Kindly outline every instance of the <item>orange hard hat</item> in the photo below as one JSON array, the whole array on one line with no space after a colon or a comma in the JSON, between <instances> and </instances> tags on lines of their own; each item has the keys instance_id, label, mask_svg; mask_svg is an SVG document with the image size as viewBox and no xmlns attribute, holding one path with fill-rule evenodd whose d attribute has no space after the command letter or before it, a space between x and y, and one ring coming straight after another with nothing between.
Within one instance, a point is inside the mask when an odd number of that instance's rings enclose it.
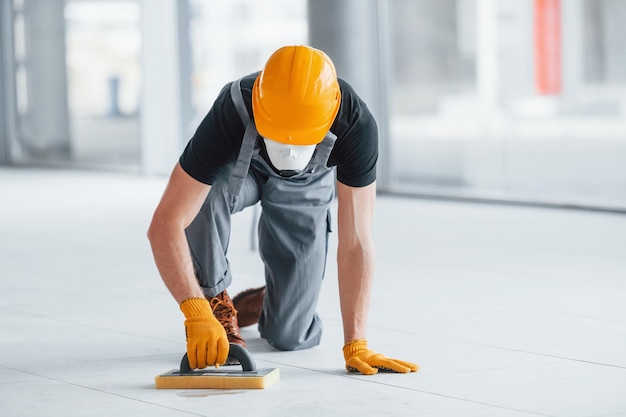
<instances>
[{"instance_id":1,"label":"orange hard hat","mask_svg":"<svg viewBox=\"0 0 626 417\"><path fill-rule=\"evenodd\" d=\"M331 126L339 110L341 95L335 68L330 58L322 51L306 46L285 46L274 52L268 60L263 70L254 82L252 93L252 104L255 124L260 135L277 142L294 145L314 145L321 142Z\"/></svg>"}]
</instances>

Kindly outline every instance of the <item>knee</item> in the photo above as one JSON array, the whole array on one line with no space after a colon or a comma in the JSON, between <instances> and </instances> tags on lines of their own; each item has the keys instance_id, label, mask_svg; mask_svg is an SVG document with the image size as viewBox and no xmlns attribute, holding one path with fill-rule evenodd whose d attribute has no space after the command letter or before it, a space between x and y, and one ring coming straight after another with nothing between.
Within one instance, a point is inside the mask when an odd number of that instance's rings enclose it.
<instances>
[{"instance_id":1,"label":"knee","mask_svg":"<svg viewBox=\"0 0 626 417\"><path fill-rule=\"evenodd\" d=\"M279 350L284 351L291 351L311 348L319 345L321 338L321 334L317 337L310 339L304 340L294 337L285 336L281 337L274 336L266 337L266 339L270 345Z\"/></svg>"},{"instance_id":2,"label":"knee","mask_svg":"<svg viewBox=\"0 0 626 417\"><path fill-rule=\"evenodd\" d=\"M268 339L270 338L266 339L270 345L279 350L284 351L291 351L298 350L300 345L301 344L293 343L293 341L283 341L285 340Z\"/></svg>"},{"instance_id":3,"label":"knee","mask_svg":"<svg viewBox=\"0 0 626 417\"><path fill-rule=\"evenodd\" d=\"M260 327L261 335L270 345L279 350L284 351L291 351L311 348L317 346L321 342L322 329L318 319L316 318L308 329L293 329L286 327Z\"/></svg>"}]
</instances>

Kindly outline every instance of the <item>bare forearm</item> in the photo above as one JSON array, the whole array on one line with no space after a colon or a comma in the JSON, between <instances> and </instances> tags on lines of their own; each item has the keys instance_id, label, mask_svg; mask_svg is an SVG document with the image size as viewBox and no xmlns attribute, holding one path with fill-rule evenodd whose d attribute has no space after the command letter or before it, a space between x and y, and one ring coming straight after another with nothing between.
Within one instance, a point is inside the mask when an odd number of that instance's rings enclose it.
<instances>
[{"instance_id":1,"label":"bare forearm","mask_svg":"<svg viewBox=\"0 0 626 417\"><path fill-rule=\"evenodd\" d=\"M161 200L154 214L148 231L148 235L156 265L165 284L175 299L180 303L190 297L204 297L203 292L195 276L189 248L185 234L185 230L197 215L210 190L210 186L199 182L188 175L179 164L176 164Z\"/></svg>"},{"instance_id":2,"label":"bare forearm","mask_svg":"<svg viewBox=\"0 0 626 417\"><path fill-rule=\"evenodd\" d=\"M174 230L163 227L150 228L149 238L156 265L163 280L169 291L179 304L185 299L193 297L204 297L203 291L200 287L193 271L193 267L187 241L183 230Z\"/></svg>"},{"instance_id":3,"label":"bare forearm","mask_svg":"<svg viewBox=\"0 0 626 417\"><path fill-rule=\"evenodd\" d=\"M345 342L366 338L366 331L375 264L375 251L371 233L371 227L373 216L375 197L375 183L359 188L350 187L339 182L337 186L338 198L338 249L337 256L340 300Z\"/></svg>"},{"instance_id":4,"label":"bare forearm","mask_svg":"<svg viewBox=\"0 0 626 417\"><path fill-rule=\"evenodd\" d=\"M369 307L372 289L375 264L374 248L372 244L365 244L349 249L339 249L338 254L338 265L339 291L345 343L358 339L365 339L366 335Z\"/></svg>"}]
</instances>

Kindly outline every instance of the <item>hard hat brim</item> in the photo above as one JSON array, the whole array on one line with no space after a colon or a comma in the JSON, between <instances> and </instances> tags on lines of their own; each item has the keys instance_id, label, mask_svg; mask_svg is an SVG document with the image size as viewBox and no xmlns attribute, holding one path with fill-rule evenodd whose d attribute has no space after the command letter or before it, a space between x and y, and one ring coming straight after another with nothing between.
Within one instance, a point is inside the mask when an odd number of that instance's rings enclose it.
<instances>
[{"instance_id":1,"label":"hard hat brim","mask_svg":"<svg viewBox=\"0 0 626 417\"><path fill-rule=\"evenodd\" d=\"M339 89L337 89L337 96L334 107L330 111L324 118L322 123L314 125L303 125L293 120L277 120L264 109L258 90L259 77L257 77L253 86L252 99L252 106L254 119L258 133L262 136L281 143L297 145L315 145L321 142L330 129L336 117L340 107L341 99L341 95Z\"/></svg>"}]
</instances>

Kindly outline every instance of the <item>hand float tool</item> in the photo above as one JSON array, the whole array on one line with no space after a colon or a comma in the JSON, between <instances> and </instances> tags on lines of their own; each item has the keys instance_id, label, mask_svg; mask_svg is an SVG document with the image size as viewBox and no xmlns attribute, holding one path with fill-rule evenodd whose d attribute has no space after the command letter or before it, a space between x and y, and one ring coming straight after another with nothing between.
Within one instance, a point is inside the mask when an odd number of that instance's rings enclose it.
<instances>
[{"instance_id":1,"label":"hand float tool","mask_svg":"<svg viewBox=\"0 0 626 417\"><path fill-rule=\"evenodd\" d=\"M159 389L264 389L279 381L280 373L278 368L264 369L256 369L255 361L247 350L239 345L230 343L229 357L238 360L243 370L233 369L227 369L223 367L212 369L191 369L189 363L186 352L180 362L180 369L170 371L155 377L155 386Z\"/></svg>"}]
</instances>

